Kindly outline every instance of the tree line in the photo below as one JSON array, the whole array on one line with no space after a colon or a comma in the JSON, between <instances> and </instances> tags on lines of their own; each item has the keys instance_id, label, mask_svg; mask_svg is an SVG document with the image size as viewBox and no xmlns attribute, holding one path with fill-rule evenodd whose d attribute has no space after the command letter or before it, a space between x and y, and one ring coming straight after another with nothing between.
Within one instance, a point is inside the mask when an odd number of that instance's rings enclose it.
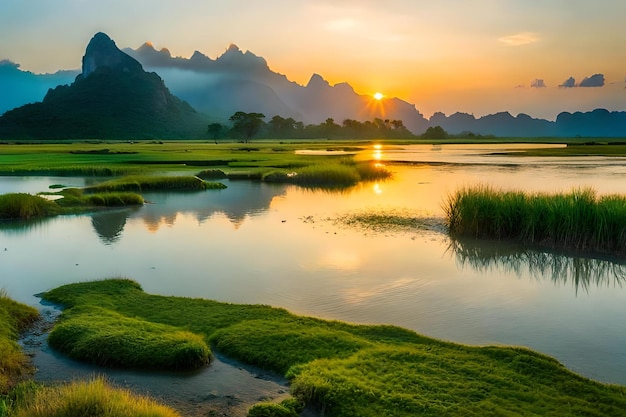
<instances>
[{"instance_id":1,"label":"tree line","mask_svg":"<svg viewBox=\"0 0 626 417\"><path fill-rule=\"evenodd\" d=\"M418 137L406 128L401 120L394 120L375 118L370 121L360 121L346 118L341 124L336 123L332 117L319 124L305 124L290 117L286 118L276 115L266 122L264 113L249 113L238 111L229 118L230 125L219 123L210 123L207 128L207 135L216 142L220 139L234 139L247 142L254 137L258 138L279 139L349 139L354 138L409 139Z\"/></svg>"}]
</instances>

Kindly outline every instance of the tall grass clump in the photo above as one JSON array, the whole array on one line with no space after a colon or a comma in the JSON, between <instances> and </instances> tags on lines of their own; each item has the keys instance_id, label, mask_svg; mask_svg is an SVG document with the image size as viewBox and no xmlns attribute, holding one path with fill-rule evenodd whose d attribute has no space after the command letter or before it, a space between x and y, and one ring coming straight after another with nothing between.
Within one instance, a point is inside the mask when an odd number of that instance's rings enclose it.
<instances>
[{"instance_id":1,"label":"tall grass clump","mask_svg":"<svg viewBox=\"0 0 626 417\"><path fill-rule=\"evenodd\" d=\"M53 202L42 197L25 193L11 193L0 195L0 219L28 219L55 215L60 213L58 205Z\"/></svg>"},{"instance_id":2,"label":"tall grass clump","mask_svg":"<svg viewBox=\"0 0 626 417\"><path fill-rule=\"evenodd\" d=\"M27 369L28 360L20 348L16 341L20 333L35 321L39 316L38 311L34 308L17 302L9 298L5 290L0 290L0 393L5 393L24 373Z\"/></svg>"},{"instance_id":3,"label":"tall grass clump","mask_svg":"<svg viewBox=\"0 0 626 417\"><path fill-rule=\"evenodd\" d=\"M30 396L25 396L13 406L9 416L14 417L76 417L80 416L91 417L180 417L179 413L145 396L133 394L129 390L112 387L102 378L97 378L87 381L74 382L57 386L40 387L32 392Z\"/></svg>"},{"instance_id":4,"label":"tall grass clump","mask_svg":"<svg viewBox=\"0 0 626 417\"><path fill-rule=\"evenodd\" d=\"M224 184L219 183L207 182L195 176L149 176L130 176L108 181L93 186L85 187L85 192L90 193L128 191L136 192L149 191L188 191L227 188Z\"/></svg>"},{"instance_id":5,"label":"tall grass clump","mask_svg":"<svg viewBox=\"0 0 626 417\"><path fill-rule=\"evenodd\" d=\"M587 251L626 254L626 196L611 195L598 197L595 191L588 188L576 189L566 193L528 193L521 191L503 191L484 185L479 185L460 189L450 195L444 205L448 230L452 235L482 238L509 239L555 247Z\"/></svg>"},{"instance_id":6,"label":"tall grass clump","mask_svg":"<svg viewBox=\"0 0 626 417\"><path fill-rule=\"evenodd\" d=\"M288 172L280 170L267 173L263 176L263 181L270 182L291 183L306 187L337 188L349 187L354 185L361 181L371 181L386 178L390 176L390 172L383 167L378 165L364 162L358 163L351 161L332 161L330 162L311 165L296 169Z\"/></svg>"}]
</instances>

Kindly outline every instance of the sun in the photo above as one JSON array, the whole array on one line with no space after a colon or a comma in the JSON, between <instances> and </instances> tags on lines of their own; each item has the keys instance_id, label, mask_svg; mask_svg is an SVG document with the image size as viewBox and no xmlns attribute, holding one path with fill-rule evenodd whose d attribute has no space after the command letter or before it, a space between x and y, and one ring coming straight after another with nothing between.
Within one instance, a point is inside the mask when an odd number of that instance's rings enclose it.
<instances>
[{"instance_id":1,"label":"sun","mask_svg":"<svg viewBox=\"0 0 626 417\"><path fill-rule=\"evenodd\" d=\"M373 95L374 99L378 100L382 100L384 97L383 93L377 92Z\"/></svg>"}]
</instances>

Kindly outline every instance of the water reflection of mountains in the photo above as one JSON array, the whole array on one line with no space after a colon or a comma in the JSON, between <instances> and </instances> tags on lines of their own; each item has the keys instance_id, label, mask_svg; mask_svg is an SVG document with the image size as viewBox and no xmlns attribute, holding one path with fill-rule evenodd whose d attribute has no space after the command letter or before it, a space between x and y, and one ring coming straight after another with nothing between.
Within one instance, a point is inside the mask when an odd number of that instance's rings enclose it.
<instances>
[{"instance_id":1,"label":"water reflection of mountains","mask_svg":"<svg viewBox=\"0 0 626 417\"><path fill-rule=\"evenodd\" d=\"M544 251L504 242L469 239L451 239L449 244L448 251L454 254L458 263L462 266L467 265L479 272L485 272L499 269L520 276L526 273L535 278L540 279L550 278L553 282L565 284L571 282L577 293L579 289L588 290L593 285L598 287L621 286L626 280L626 265L623 260L604 258L585 257L551 251Z\"/></svg>"},{"instance_id":2,"label":"water reflection of mountains","mask_svg":"<svg viewBox=\"0 0 626 417\"><path fill-rule=\"evenodd\" d=\"M228 183L228 188L224 190L211 190L203 192L169 193L145 193L144 197L149 203L138 209L100 212L92 214L92 225L104 243L109 244L115 243L121 237L125 224L129 218L141 218L149 230L154 231L164 224L173 225L179 214L191 214L201 223L215 214L224 214L233 224L237 228L244 220L248 216L266 211L274 197L285 194L285 186L247 181L233 181Z\"/></svg>"}]
</instances>

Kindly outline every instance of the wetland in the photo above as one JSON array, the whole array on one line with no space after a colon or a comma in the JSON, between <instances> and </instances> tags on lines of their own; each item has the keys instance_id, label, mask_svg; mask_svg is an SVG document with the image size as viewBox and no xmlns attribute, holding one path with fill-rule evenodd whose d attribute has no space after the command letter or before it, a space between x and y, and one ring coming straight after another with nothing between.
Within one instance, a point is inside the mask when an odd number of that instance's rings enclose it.
<instances>
[{"instance_id":1,"label":"wetland","mask_svg":"<svg viewBox=\"0 0 626 417\"><path fill-rule=\"evenodd\" d=\"M283 308L294 314L366 325L395 325L438 340L476 346L522 346L555 358L573 372L604 383L626 385L625 324L613 318L624 314L626 265L621 257L524 245L519 242L450 238L446 232L443 202L454 191L477 183L526 192L565 192L578 187L591 187L600 195L626 193L624 156L620 155L535 155L564 148L559 145L380 145L364 144L344 150L308 147L302 158L351 157L358 161L377 161L393 174L390 178L361 182L337 190L293 184L225 178L219 180L226 188L196 192L142 191L146 205L0 224L0 261L3 273L1 285L14 300L54 313L54 308L35 295L66 284L115 277L133 278L147 294L199 298L227 303L264 305ZM240 363L218 353L212 365L195 372L157 374L144 371L109 370L75 362L49 348L44 339L32 350L36 381L70 380L77 375L104 374L126 387L155 396L191 415L206 415L214 405L243 416L247 406L262 399L282 399L290 389L282 376ZM102 181L88 175L73 161L72 176L42 175L34 163L14 167L21 175L0 177L0 193L39 193L57 184L86 188ZM278 168L291 170L303 163L282 143L236 151L241 158L226 165L243 177ZM191 144L166 165L146 164L155 169L183 175L196 173L206 160L195 155L202 144ZM75 158L117 159L116 170L132 173L138 165L124 162L119 158L149 158L122 150L112 153L73 153ZM279 151L283 167L263 158L263 147ZM363 360L376 361L400 352L362 352ZM217 155L216 167L231 157ZM316 369L306 369L303 373L312 379ZM534 155L520 155L529 146ZM241 393L232 387L249 387Z\"/></svg>"}]
</instances>

